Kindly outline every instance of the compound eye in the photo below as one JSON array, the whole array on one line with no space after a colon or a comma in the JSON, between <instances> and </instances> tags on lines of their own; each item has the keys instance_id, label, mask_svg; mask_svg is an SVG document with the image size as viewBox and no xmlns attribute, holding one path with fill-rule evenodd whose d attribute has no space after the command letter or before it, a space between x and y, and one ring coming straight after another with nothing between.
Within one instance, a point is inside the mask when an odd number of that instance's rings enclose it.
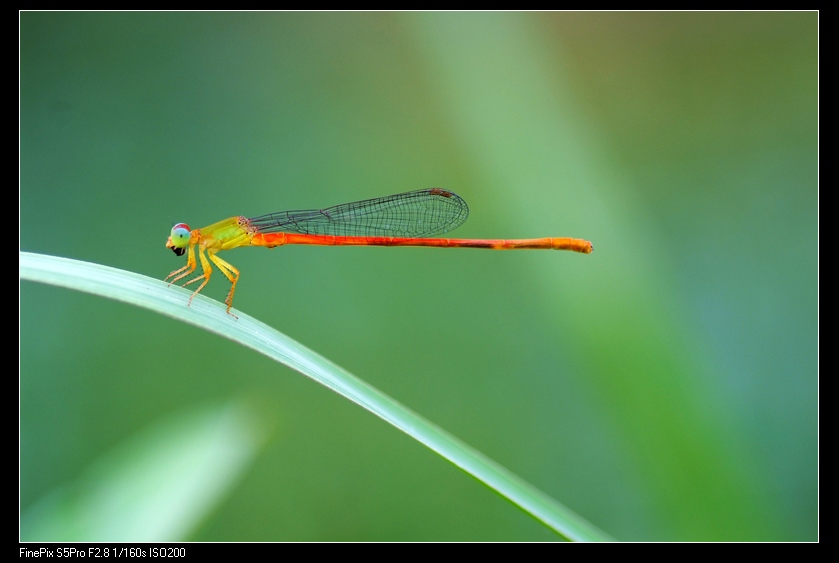
<instances>
[{"instance_id":1,"label":"compound eye","mask_svg":"<svg viewBox=\"0 0 839 563\"><path fill-rule=\"evenodd\" d=\"M180 222L173 227L170 234L171 240L173 245L179 248L185 248L189 242L190 232L189 226Z\"/></svg>"}]
</instances>

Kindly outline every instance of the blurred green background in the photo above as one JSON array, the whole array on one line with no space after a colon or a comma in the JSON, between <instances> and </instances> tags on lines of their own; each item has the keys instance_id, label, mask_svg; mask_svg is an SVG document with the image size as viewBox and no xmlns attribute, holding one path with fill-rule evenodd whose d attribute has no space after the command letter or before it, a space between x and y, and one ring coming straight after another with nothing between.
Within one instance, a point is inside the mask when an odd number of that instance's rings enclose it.
<instances>
[{"instance_id":1,"label":"blurred green background","mask_svg":"<svg viewBox=\"0 0 839 563\"><path fill-rule=\"evenodd\" d=\"M462 439L620 540L816 540L818 518L818 13L422 13L24 13L20 15L20 249L101 263L161 278L185 262L163 246L173 222L199 227L233 215L318 207L433 186L450 188L468 201L472 216L454 237L575 236L594 241L595 254L407 248L252 248L222 255L242 271L235 305L324 355ZM20 286L20 506L22 539L353 540L553 540L555 534L467 475L366 411L283 366L214 335L134 307L67 290L25 282ZM218 274L203 293L221 301L230 285Z\"/></svg>"}]
</instances>

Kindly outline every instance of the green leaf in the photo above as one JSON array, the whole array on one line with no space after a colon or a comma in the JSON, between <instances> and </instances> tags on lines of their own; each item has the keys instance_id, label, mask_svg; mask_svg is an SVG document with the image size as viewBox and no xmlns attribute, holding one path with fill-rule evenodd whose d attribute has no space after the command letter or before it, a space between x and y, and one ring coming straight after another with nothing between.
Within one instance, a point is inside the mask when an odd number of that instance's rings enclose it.
<instances>
[{"instance_id":1,"label":"green leaf","mask_svg":"<svg viewBox=\"0 0 839 563\"><path fill-rule=\"evenodd\" d=\"M82 475L72 483L58 487L39 500L21 516L21 541L151 541L184 541L224 496L230 492L259 449L265 432L247 405L234 401L228 404L187 411L161 421L120 444L84 470Z\"/></svg>"},{"instance_id":2,"label":"green leaf","mask_svg":"<svg viewBox=\"0 0 839 563\"><path fill-rule=\"evenodd\" d=\"M187 307L191 292L142 275L96 264L45 255L20 252L20 279L60 286L110 298L143 307L210 331L251 348L306 375L378 416L423 444L500 494L566 539L578 541L609 541L610 537L556 501L459 440L337 365L267 325L237 310L237 318L226 313L226 306L198 294Z\"/></svg>"}]
</instances>

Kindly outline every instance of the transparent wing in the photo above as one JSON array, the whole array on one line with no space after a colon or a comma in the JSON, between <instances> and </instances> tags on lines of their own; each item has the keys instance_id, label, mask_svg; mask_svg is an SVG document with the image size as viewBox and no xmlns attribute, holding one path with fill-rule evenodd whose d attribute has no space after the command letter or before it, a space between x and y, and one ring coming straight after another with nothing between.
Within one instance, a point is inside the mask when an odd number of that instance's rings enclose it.
<instances>
[{"instance_id":1,"label":"transparent wing","mask_svg":"<svg viewBox=\"0 0 839 563\"><path fill-rule=\"evenodd\" d=\"M368 237L406 237L413 238L430 237L451 231L461 225L468 218L468 206L464 200L452 192L441 188L430 188L333 206L325 209L277 212L249 219L252 225L262 233L281 232L305 234Z\"/></svg>"}]
</instances>

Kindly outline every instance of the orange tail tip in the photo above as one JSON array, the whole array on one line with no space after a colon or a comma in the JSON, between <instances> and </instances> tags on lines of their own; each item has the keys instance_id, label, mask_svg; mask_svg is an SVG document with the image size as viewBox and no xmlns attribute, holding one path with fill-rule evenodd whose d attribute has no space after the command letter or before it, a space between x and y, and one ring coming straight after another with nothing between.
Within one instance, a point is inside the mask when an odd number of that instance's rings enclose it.
<instances>
[{"instance_id":1,"label":"orange tail tip","mask_svg":"<svg viewBox=\"0 0 839 563\"><path fill-rule=\"evenodd\" d=\"M552 248L559 250L569 250L581 253L588 254L592 253L594 249L592 243L589 241L581 239L569 238L552 238Z\"/></svg>"}]
</instances>

